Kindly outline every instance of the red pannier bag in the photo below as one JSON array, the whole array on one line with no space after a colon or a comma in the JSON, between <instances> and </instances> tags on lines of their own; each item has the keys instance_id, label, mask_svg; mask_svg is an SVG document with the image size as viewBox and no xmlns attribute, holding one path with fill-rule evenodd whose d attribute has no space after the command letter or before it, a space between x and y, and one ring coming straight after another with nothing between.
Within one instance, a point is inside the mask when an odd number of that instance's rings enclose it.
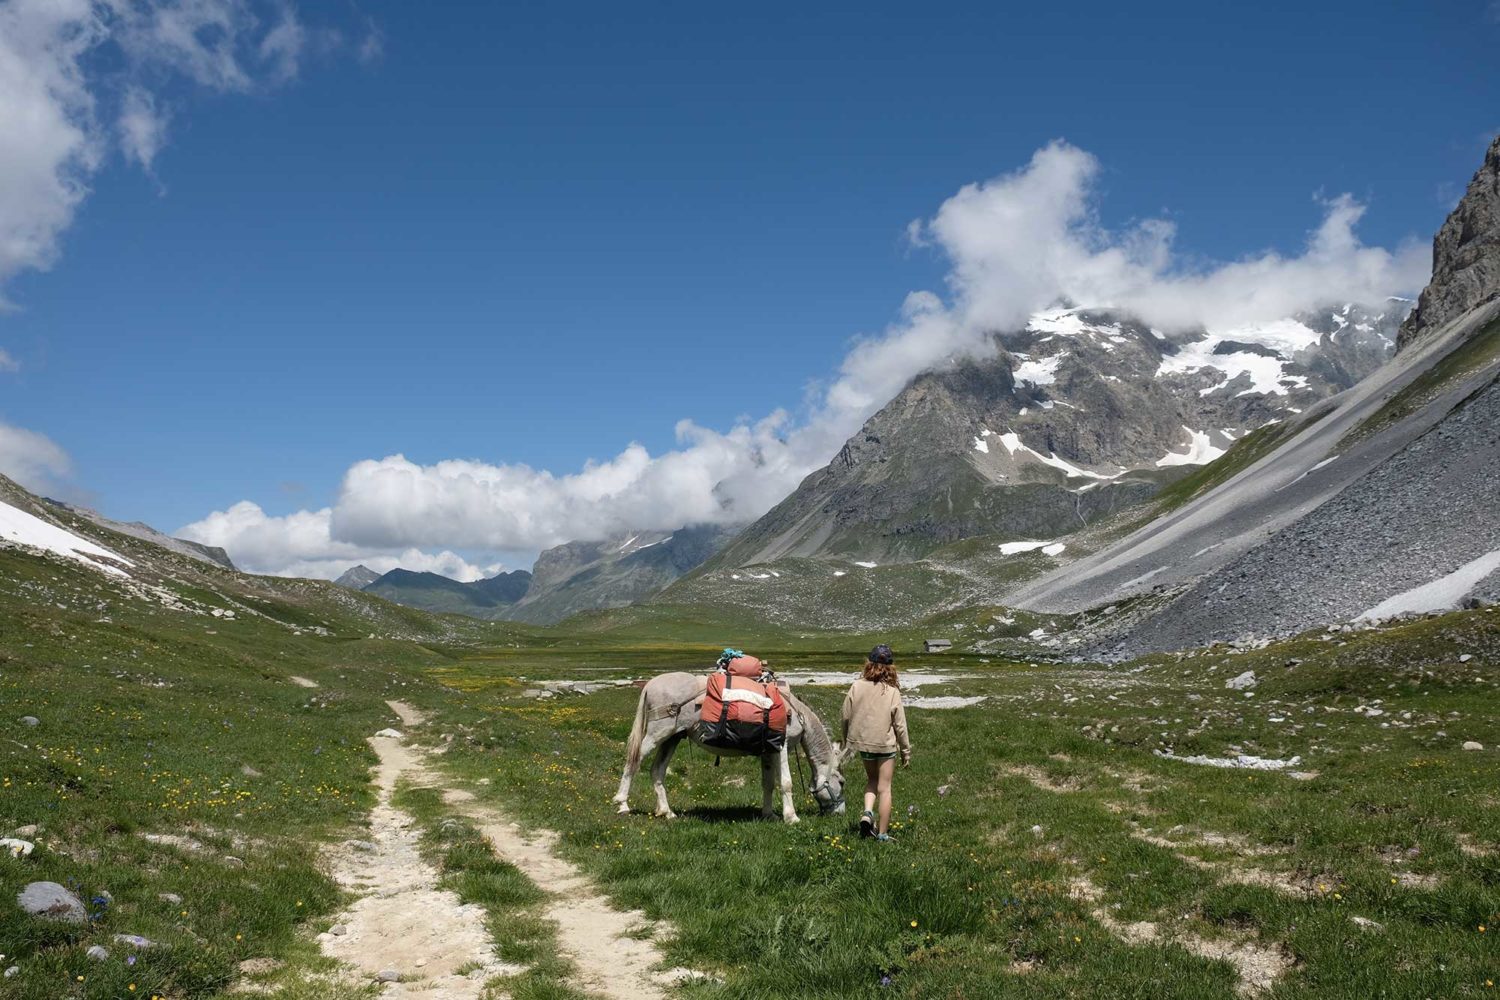
<instances>
[{"instance_id":1,"label":"red pannier bag","mask_svg":"<svg viewBox=\"0 0 1500 1000\"><path fill-rule=\"evenodd\" d=\"M759 669L753 678L733 671L736 660L730 662L731 671L717 671L709 677L701 709L698 733L700 742L712 748L761 755L781 750L785 744L787 721L786 704L775 681L762 682Z\"/></svg>"}]
</instances>

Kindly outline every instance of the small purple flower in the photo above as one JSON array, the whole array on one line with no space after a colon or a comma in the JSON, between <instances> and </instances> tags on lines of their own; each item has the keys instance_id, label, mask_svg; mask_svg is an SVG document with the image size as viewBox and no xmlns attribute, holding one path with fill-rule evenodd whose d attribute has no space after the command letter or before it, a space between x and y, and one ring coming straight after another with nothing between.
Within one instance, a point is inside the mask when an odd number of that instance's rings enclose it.
<instances>
[{"instance_id":1,"label":"small purple flower","mask_svg":"<svg viewBox=\"0 0 1500 1000\"><path fill-rule=\"evenodd\" d=\"M889 986L891 982L891 977L888 975L882 975L878 984L883 987Z\"/></svg>"},{"instance_id":2,"label":"small purple flower","mask_svg":"<svg viewBox=\"0 0 1500 1000\"><path fill-rule=\"evenodd\" d=\"M138 958L134 955L128 956L126 961L128 965L132 966L136 964Z\"/></svg>"}]
</instances>

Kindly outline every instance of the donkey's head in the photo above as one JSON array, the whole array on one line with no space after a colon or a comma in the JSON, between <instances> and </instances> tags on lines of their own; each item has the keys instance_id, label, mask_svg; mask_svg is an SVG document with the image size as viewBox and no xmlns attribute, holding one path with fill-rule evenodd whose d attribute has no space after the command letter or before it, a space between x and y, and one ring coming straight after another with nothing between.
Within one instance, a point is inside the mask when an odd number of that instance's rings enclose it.
<instances>
[{"instance_id":1,"label":"donkey's head","mask_svg":"<svg viewBox=\"0 0 1500 1000\"><path fill-rule=\"evenodd\" d=\"M827 814L843 814L846 809L844 790L844 779L842 773L843 756L837 743L833 743L831 759L818 777L812 791L822 813Z\"/></svg>"}]
</instances>

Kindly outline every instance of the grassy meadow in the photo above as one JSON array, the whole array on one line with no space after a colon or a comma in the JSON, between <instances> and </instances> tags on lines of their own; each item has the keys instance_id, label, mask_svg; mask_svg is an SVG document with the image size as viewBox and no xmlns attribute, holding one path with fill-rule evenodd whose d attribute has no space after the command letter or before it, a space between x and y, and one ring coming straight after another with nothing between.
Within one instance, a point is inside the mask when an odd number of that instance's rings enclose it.
<instances>
[{"instance_id":1,"label":"grassy meadow","mask_svg":"<svg viewBox=\"0 0 1500 1000\"><path fill-rule=\"evenodd\" d=\"M907 667L964 675L918 694L987 695L987 703L959 710L912 709L915 764L897 776L897 843L888 846L858 841L849 816L821 818L804 795L799 827L759 821L755 766L682 749L667 783L678 821L653 820L646 776L638 780L634 815L618 816L609 805L637 692L631 687L541 701L523 694L536 680L639 676L704 657L688 650L517 650L468 658L437 675L455 694L430 704L456 739L441 761L472 788L526 822L560 831L565 854L596 876L619 902L670 922L667 961L711 971L723 980L683 988L700 997L1302 997L1489 997L1500 961L1492 929L1500 914L1494 751L1464 752L1463 741L1500 741L1499 613L1487 610L1376 632L1315 637L1251 653L1169 657L1108 669L988 662L972 657L910 657ZM1302 758L1288 773L1221 769L1166 759L1156 754ZM852 666L856 654L793 648L763 651L785 672ZM826 717L835 717L842 689L803 686L799 691ZM1263 678L1249 697L1224 682L1247 669Z\"/></svg>"},{"instance_id":2,"label":"grassy meadow","mask_svg":"<svg viewBox=\"0 0 1500 1000\"><path fill-rule=\"evenodd\" d=\"M659 611L628 629L537 630L489 623L383 638L334 603L259 606L263 613L222 621L123 596L97 573L0 549L0 835L35 825L31 857L0 859L0 966L19 970L0 984L4 998L214 997L247 987L286 1000L374 996L374 987L336 974L313 941L347 902L320 857L329 846L360 835L371 803L369 734L395 721L384 700L399 697L430 715L415 739L445 750L431 759L454 782L528 826L558 831L558 848L622 905L655 917L666 962L712 974L675 988L689 998L955 997L1274 998L1491 997L1500 974L1500 779L1500 611L1466 612L1385 630L1315 635L1255 651L1214 650L1106 667L911 653L917 633L896 635L903 670L954 675L911 693L986 698L961 710L911 709L915 763L896 778L897 842L878 846L854 835L860 782L851 772L847 816L821 816L799 786L799 826L759 820L758 768L684 747L667 782L677 821L652 819L646 773L626 817L610 805L638 692L630 685L538 698L542 681L638 679L668 669L704 670L721 644L745 645L784 671L852 669L874 636L795 636ZM520 1000L576 999L534 887L426 789L402 788L396 800L427 831L424 847L448 887L486 908L499 954L528 970L495 988ZM76 927L28 918L10 900L35 879L72 886L89 907L89 921ZM1161 755L1301 759L1284 772L1218 769ZM833 722L842 688L803 686L798 692ZM1259 683L1249 692L1226 689L1224 681L1252 669ZM115 934L143 935L157 947L121 945Z\"/></svg>"}]
</instances>

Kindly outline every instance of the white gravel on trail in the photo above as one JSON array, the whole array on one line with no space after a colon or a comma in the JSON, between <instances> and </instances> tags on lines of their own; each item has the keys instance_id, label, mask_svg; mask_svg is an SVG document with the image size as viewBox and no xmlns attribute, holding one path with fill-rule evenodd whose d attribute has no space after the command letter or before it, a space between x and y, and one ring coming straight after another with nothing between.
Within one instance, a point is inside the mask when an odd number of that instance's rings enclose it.
<instances>
[{"instance_id":1,"label":"white gravel on trail","mask_svg":"<svg viewBox=\"0 0 1500 1000\"><path fill-rule=\"evenodd\" d=\"M617 910L577 868L554 853L556 834L540 830L528 834L465 790L448 787L442 775L428 767L424 753L396 738L372 738L369 742L381 759L375 775L380 800L371 817L373 851L348 850L334 858L335 874L341 885L363 895L340 919L346 933L318 937L326 954L354 965L372 979L388 968L398 971L406 981L383 984L381 997L477 1000L485 995L485 982L493 976L522 971L499 960L493 951L482 908L461 903L455 894L435 888L439 875L417 852L418 830L412 819L389 803L398 780L444 789L444 801L475 824L501 858L513 864L551 896L543 915L557 925L560 954L575 965L574 985L611 1000L665 1000L667 985L695 975L689 970L656 971L664 962L653 940L636 937L647 920L641 912ZM423 713L403 702L388 702L408 732L424 723ZM455 975L456 969L479 964L480 970L467 976Z\"/></svg>"},{"instance_id":2,"label":"white gravel on trail","mask_svg":"<svg viewBox=\"0 0 1500 1000\"><path fill-rule=\"evenodd\" d=\"M436 888L440 873L419 855L419 829L410 816L390 804L397 780L422 768L417 754L397 740L382 738L369 740L381 759L375 774L379 799L371 815L368 840L374 851L346 848L333 857L333 875L341 886L361 896L337 921L345 926L345 933L319 935L324 952L357 968L369 980L392 968L408 981L382 984L382 998L420 997L481 1000L487 978L523 970L500 961L490 941L483 907L463 903L455 893ZM458 975L459 968L480 968L466 975Z\"/></svg>"}]
</instances>

